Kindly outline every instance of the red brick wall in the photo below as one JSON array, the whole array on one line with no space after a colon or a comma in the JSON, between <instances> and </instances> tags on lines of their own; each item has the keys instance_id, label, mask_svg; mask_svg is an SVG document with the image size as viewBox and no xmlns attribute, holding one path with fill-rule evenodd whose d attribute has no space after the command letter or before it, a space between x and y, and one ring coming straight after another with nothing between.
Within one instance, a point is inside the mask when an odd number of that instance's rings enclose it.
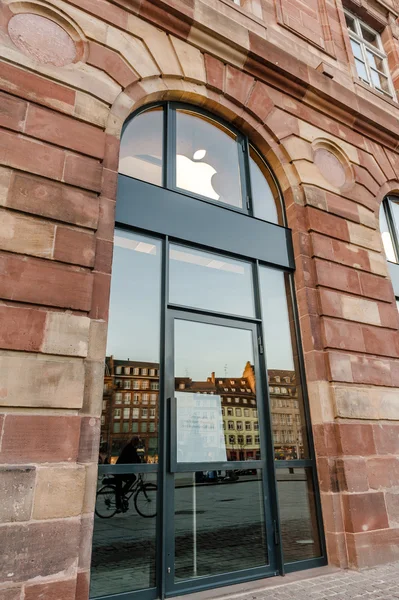
<instances>
[{"instance_id":1,"label":"red brick wall","mask_svg":"<svg viewBox=\"0 0 399 600\"><path fill-rule=\"evenodd\" d=\"M0 488L0 598L7 600L45 598L87 598L91 531L96 482L98 443L116 191L119 136L124 119L140 104L160 98L193 101L225 117L249 135L269 159L284 193L289 223L293 230L297 266L296 283L330 562L342 565L361 566L398 558L398 496L394 494L398 478L398 316L381 248L377 217L379 203L386 191L399 189L398 121L396 108L371 93L358 94L346 58L341 9L328 2L321 19L324 40L332 39L338 62L321 49L277 22L277 5L267 0L260 6L269 31L260 17L221 0L217 11L199 0L133 3L84 0L53 2L37 11L60 24L77 43L77 62L61 67L45 64L15 47L7 33L7 23L22 5L10 0L1 4L0 35L3 60L0 64L0 298L0 472L6 485ZM324 178L312 158L321 143L343 162L346 185L338 189ZM325 60L331 79L315 68Z\"/></svg>"}]
</instances>

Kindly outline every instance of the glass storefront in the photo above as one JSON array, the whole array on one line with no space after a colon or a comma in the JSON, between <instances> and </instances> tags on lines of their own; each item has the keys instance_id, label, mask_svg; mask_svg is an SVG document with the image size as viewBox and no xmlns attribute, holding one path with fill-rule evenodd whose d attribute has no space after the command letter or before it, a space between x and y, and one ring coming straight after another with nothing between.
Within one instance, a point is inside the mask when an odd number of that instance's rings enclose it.
<instances>
[{"instance_id":1,"label":"glass storefront","mask_svg":"<svg viewBox=\"0 0 399 600\"><path fill-rule=\"evenodd\" d=\"M277 188L268 168L243 136L192 107L164 104L139 113L127 124L122 138L120 180L115 235L108 338L105 368L91 580L91 598L133 593L144 598L168 596L276 574L325 562L318 497L301 359L298 349L295 307L290 285L293 267ZM207 234L214 242L204 247L202 227L196 233L187 217L193 207L214 217ZM264 235L267 257L247 238L253 223ZM244 251L233 253L236 241ZM147 225L153 215L154 231ZM171 144L165 139L175 131Z\"/></svg>"}]
</instances>

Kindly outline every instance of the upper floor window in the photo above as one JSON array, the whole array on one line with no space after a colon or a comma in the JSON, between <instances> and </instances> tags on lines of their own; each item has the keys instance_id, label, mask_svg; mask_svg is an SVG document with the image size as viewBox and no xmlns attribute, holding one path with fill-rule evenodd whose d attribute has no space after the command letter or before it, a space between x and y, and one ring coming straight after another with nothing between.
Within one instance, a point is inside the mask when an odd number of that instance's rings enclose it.
<instances>
[{"instance_id":1,"label":"upper floor window","mask_svg":"<svg viewBox=\"0 0 399 600\"><path fill-rule=\"evenodd\" d=\"M378 91L391 97L394 97L394 88L390 76L388 66L387 59L379 33L374 30L350 12L345 11L345 17L347 25L358 76L363 81Z\"/></svg>"},{"instance_id":2,"label":"upper floor window","mask_svg":"<svg viewBox=\"0 0 399 600\"><path fill-rule=\"evenodd\" d=\"M168 103L163 105L144 109L126 123L121 141L119 173L143 181L242 212L272 223L284 224L280 196L273 176L259 154L244 135L197 108L186 105Z\"/></svg>"}]
</instances>

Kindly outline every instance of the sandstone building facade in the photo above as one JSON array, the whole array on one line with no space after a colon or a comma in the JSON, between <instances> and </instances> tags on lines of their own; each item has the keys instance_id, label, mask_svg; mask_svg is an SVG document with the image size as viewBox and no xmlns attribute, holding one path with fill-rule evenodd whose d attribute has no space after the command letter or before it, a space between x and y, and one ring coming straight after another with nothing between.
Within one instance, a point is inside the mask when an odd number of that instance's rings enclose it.
<instances>
[{"instance_id":1,"label":"sandstone building facade","mask_svg":"<svg viewBox=\"0 0 399 600\"><path fill-rule=\"evenodd\" d=\"M327 563L347 569L399 561L399 266L399 220L394 223L399 200L399 0L80 0L0 0L0 480L0 600L84 600L121 593L125 598L155 598L267 576ZM132 273L114 251L115 222L123 231L115 248L140 249L136 254L157 261L162 299L168 291L166 248L173 247L173 259L199 266L206 252L215 252L226 260L211 267L233 274L253 272L252 314L197 306L196 325L239 327L255 341L245 356L241 343L234 347L241 366L220 359L203 350L201 336L186 343L175 382L203 381L215 371L215 390L205 392L212 412L221 396L227 429L231 381L248 378L242 368L249 362L256 387L261 453L256 452L254 432L228 459L254 462L234 468L220 458L220 440L210 447L207 460L179 459L169 426L178 413L169 384L179 345L171 346L168 311L183 322L187 302L163 302L144 283L148 261ZM212 195L191 193L190 183L169 186L174 167L162 166L181 137L183 159L195 128L183 130L183 113L235 141L241 182L235 188L227 176L212 205ZM96 494L103 476L140 474L157 489L157 516L139 521L134 509L106 520L95 517ZM136 297L159 319L159 354L115 354L110 347L111 328L136 344L144 317L132 313ZM143 433L146 466L98 465L107 427L109 439ZM148 410L154 393L154 428L149 411L134 427L134 377L148 381ZM276 217L272 225L254 209L258 173L266 180ZM103 401L117 393L118 367L133 369L120 377L123 395L131 394L125 405L121 398L119 429ZM169 214L157 190L175 207L184 195L197 217L166 224ZM160 167L155 150L157 119L162 119L161 181L129 171L143 160L152 174ZM279 299L267 304L278 283L262 288L262 276L269 272L287 272ZM236 481L221 474L218 485L200 483L197 472L251 471ZM120 138L131 139L143 146L128 166L120 160ZM289 364L271 364L278 343L273 337L291 340ZM239 206L220 205L240 187ZM282 387L299 404L279 405ZM202 160L205 150L197 146L191 162ZM292 500L284 502L284 484L292 486ZM203 362L205 375L195 373L195 360ZM155 339L150 320L143 339ZM198 225L207 210L209 230ZM182 259L182 245L197 246ZM158 446L150 445L151 434L159 432ZM136 337L129 329L129 319L136 319ZM124 537L114 538L119 518ZM128 179L141 180L130 194ZM134 373L134 369L154 369L154 374ZM254 533L247 540L248 517ZM179 293L188 295L192 286L181 287ZM148 115L149 128L138 125ZM122 313L117 298L127 301ZM175 528L166 525L173 514ZM212 539L214 523L221 525Z\"/></svg>"}]
</instances>

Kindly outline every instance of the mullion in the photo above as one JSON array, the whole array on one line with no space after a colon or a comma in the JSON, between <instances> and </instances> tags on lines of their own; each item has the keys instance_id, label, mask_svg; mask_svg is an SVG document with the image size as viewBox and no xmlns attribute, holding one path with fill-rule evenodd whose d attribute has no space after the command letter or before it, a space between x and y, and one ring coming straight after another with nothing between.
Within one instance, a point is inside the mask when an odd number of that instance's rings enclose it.
<instances>
[{"instance_id":1,"label":"mullion","mask_svg":"<svg viewBox=\"0 0 399 600\"><path fill-rule=\"evenodd\" d=\"M161 492L157 500L157 516L156 539L156 584L161 598L165 598L166 572L166 562L167 534L165 525L168 521L166 497L167 497L167 458L168 436L167 423L168 425L168 408L165 402L167 391L165 360L164 354L166 346L167 327L166 322L167 305L169 282L169 240L166 235L162 242L161 293L160 354L160 389L158 399L159 399L158 430L159 463L158 488ZM167 119L167 108L166 108L165 120ZM168 132L166 126L164 131ZM165 139L165 146L168 144Z\"/></svg>"},{"instance_id":2,"label":"mullion","mask_svg":"<svg viewBox=\"0 0 399 600\"><path fill-rule=\"evenodd\" d=\"M246 211L249 215L254 216L253 203L253 199L251 182L249 161L250 161L249 151L250 149L247 137L242 136L241 143L238 144L240 149L239 154L240 157L239 162L241 185L243 203L245 203Z\"/></svg>"},{"instance_id":3,"label":"mullion","mask_svg":"<svg viewBox=\"0 0 399 600\"><path fill-rule=\"evenodd\" d=\"M176 120L175 109L172 104L168 102L165 105L165 138L164 142L165 148L165 180L164 187L171 190L175 189L176 173Z\"/></svg>"}]
</instances>

